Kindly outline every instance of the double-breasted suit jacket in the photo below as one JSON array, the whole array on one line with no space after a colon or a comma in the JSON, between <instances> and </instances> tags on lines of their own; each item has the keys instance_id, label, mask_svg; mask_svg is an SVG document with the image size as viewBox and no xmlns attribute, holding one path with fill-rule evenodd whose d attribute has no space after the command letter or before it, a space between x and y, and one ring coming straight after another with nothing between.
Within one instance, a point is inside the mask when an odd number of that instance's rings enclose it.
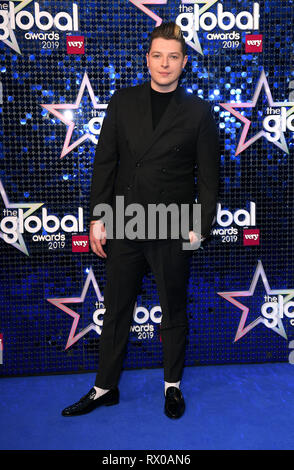
<instances>
[{"instance_id":1,"label":"double-breasted suit jacket","mask_svg":"<svg viewBox=\"0 0 294 470\"><path fill-rule=\"evenodd\" d=\"M197 203L201 205L201 232L204 238L209 235L212 222L215 215L219 184L219 148L217 127L211 112L211 104L185 91L182 87L178 86L157 126L153 131L150 86L150 81L143 84L117 90L112 96L107 109L96 150L92 177L90 201L90 220L96 220L102 217L95 215L94 209L97 204L106 203L113 205L116 195L125 196L125 204L139 203L145 206L149 203L157 204L162 203L193 204L197 195Z\"/></svg>"}]
</instances>

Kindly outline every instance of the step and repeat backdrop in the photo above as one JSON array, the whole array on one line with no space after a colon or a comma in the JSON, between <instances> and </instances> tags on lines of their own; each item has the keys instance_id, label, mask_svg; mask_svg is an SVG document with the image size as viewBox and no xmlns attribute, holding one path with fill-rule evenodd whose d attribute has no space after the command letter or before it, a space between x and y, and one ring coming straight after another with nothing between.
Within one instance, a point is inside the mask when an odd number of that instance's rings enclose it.
<instances>
[{"instance_id":1,"label":"step and repeat backdrop","mask_svg":"<svg viewBox=\"0 0 294 470\"><path fill-rule=\"evenodd\" d=\"M221 146L221 189L210 240L192 255L188 314L190 326L185 365L294 361L293 209L294 205L293 177L294 87L293 42L294 6L293 0L206 0L154 0L0 1L0 114L1 118L0 229L1 272L0 373L4 376L73 372L95 370L99 363L99 338L103 327L105 272L105 261L97 257L89 248L89 193L95 148L110 98L116 89L143 83L150 79L145 57L150 32L163 21L175 20L182 27L188 46L189 61L180 83L187 91L210 102L219 130ZM144 278L134 311L124 369L162 367L162 352L159 328L162 314L153 273L149 272Z\"/></svg>"}]
</instances>

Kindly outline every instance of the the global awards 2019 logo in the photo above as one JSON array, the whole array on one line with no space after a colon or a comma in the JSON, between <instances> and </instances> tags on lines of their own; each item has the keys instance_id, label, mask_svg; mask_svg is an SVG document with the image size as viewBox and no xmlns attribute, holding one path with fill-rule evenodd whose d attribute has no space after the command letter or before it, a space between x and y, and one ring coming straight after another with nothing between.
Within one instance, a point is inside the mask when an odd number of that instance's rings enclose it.
<instances>
[{"instance_id":1,"label":"the global awards 2019 logo","mask_svg":"<svg viewBox=\"0 0 294 470\"><path fill-rule=\"evenodd\" d=\"M259 31L260 6L258 2L252 2L251 7L247 10L239 10L236 14L226 8L225 2L216 0L179 0L178 9L179 13L175 18L171 18L181 27L187 44L198 53L203 56L204 54L202 45L204 40L211 41L217 41L221 43L223 48L234 49L239 47L241 43L241 33L251 31ZM155 13L151 7L159 7L168 6L169 0L128 0L132 3L145 14L155 21L155 26L159 26L162 22L162 17Z\"/></svg>"},{"instance_id":2,"label":"the global awards 2019 logo","mask_svg":"<svg viewBox=\"0 0 294 470\"><path fill-rule=\"evenodd\" d=\"M21 55L21 51L17 39L19 31L25 31L24 36L24 40L45 40L54 41L59 47L59 31L63 32L68 31L72 32L79 30L79 22L78 7L77 3L72 3L70 11L63 11L57 10L55 14L44 9L41 9L40 3L32 0L15 0L0 3L0 40L15 52ZM63 2L55 2L55 5L62 5ZM45 2L50 5L54 2Z\"/></svg>"},{"instance_id":3,"label":"the global awards 2019 logo","mask_svg":"<svg viewBox=\"0 0 294 470\"><path fill-rule=\"evenodd\" d=\"M29 252L26 243L24 234L30 235L32 243L47 242L49 249L65 248L65 244L66 234L78 233L82 234L84 231L84 216L82 207L78 207L76 215L70 214L62 215L61 218L56 215L50 214L43 203L23 202L10 202L5 189L0 179L0 194L4 207L2 210L3 218L0 211L0 237L4 242L17 249L24 254L29 256ZM41 213L35 214L40 209Z\"/></svg>"}]
</instances>

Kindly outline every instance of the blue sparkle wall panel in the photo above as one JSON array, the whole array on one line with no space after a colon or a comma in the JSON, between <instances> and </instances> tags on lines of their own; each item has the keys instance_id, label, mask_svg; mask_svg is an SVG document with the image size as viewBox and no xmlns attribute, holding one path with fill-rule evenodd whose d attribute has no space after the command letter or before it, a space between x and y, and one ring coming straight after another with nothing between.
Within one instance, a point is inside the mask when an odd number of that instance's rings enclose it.
<instances>
[{"instance_id":1,"label":"blue sparkle wall panel","mask_svg":"<svg viewBox=\"0 0 294 470\"><path fill-rule=\"evenodd\" d=\"M188 92L210 101L219 130L221 147L221 188L211 238L192 257L187 312L190 328L187 345L186 365L288 361L294 328L293 239L293 174L294 82L292 25L294 21L293 0L233 1L229 0L204 2L176 0L155 0L152 4L132 0L84 1L6 1L0 0L0 52L1 56L0 99L1 129L0 219L1 281L0 374L4 376L96 370L99 360L99 339L103 326L105 274L105 263L89 249L89 191L95 149L109 100L116 89L141 84L150 78L145 59L150 31L163 21L174 20L181 26L187 42L189 59L180 83ZM146 273L134 310L124 368L162 367L162 352L159 328L162 314L153 273Z\"/></svg>"}]
</instances>

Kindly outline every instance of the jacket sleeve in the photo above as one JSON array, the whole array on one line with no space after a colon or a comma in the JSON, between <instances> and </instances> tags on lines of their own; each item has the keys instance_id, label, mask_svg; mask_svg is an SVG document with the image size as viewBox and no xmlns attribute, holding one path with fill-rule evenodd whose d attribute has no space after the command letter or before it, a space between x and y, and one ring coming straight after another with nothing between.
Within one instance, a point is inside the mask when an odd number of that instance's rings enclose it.
<instances>
[{"instance_id":1,"label":"jacket sleeve","mask_svg":"<svg viewBox=\"0 0 294 470\"><path fill-rule=\"evenodd\" d=\"M98 220L102 217L95 216L93 213L95 206L102 203L111 205L112 201L116 174L119 161L119 155L117 141L117 92L115 92L111 98L108 106L106 110L106 115L104 119L95 152L90 194L90 221L94 220Z\"/></svg>"},{"instance_id":2,"label":"jacket sleeve","mask_svg":"<svg viewBox=\"0 0 294 470\"><path fill-rule=\"evenodd\" d=\"M219 188L220 160L219 138L216 124L211 111L211 106L209 106L201 122L197 140L196 157L196 181L197 203L201 205L201 234L203 238L207 238L210 234L211 227L215 214Z\"/></svg>"}]
</instances>

